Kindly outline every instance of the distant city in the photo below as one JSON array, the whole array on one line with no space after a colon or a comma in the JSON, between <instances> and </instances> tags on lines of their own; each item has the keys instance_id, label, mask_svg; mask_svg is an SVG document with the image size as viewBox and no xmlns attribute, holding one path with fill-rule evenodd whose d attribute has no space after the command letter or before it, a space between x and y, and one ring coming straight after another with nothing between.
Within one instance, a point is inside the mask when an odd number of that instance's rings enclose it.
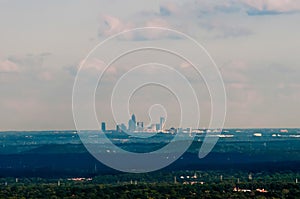
<instances>
[{"instance_id":1,"label":"distant city","mask_svg":"<svg viewBox=\"0 0 300 199\"><path fill-rule=\"evenodd\" d=\"M165 126L166 118L161 116L159 120L159 123L151 124L148 126L144 126L144 122L142 121L137 121L135 114L132 114L132 115L128 122L128 128L124 123L118 124L117 124L115 129L113 130L108 130L106 127L106 123L104 122L101 123L101 130L104 132L110 132L115 131L119 133L125 132L144 133L159 133L174 134L178 132L186 133L190 134L195 133L204 133L205 130L203 129L182 128L176 128L172 127L168 129Z\"/></svg>"},{"instance_id":2,"label":"distant city","mask_svg":"<svg viewBox=\"0 0 300 199\"><path fill-rule=\"evenodd\" d=\"M137 121L135 114L132 114L130 119L128 121L128 127L123 123L117 124L115 129L106 129L106 122L101 122L101 131L108 133L128 133L126 132L135 133L155 133L172 134L181 133L186 134L191 136L194 135L198 135L206 133L218 133L214 135L212 134L209 136L217 136L221 138L232 138L236 135L231 134L229 129L217 129L197 128L193 128L189 127L185 128L179 128L173 127L169 128L165 128L166 118L161 116L159 119L159 123L151 124L145 127L143 121ZM271 135L272 138L279 137L283 137L288 136L292 138L299 138L300 135L296 134L288 135L289 131L288 129L276 129ZM265 135L257 129L252 134L253 137L262 137ZM235 129L235 133L242 133L243 131L239 129ZM221 132L223 134L218 134Z\"/></svg>"}]
</instances>

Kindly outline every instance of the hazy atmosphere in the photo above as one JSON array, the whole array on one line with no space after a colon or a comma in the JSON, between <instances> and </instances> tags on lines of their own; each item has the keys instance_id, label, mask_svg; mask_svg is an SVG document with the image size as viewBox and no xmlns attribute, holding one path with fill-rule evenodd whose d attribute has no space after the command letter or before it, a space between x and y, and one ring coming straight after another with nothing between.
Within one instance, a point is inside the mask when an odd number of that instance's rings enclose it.
<instances>
[{"instance_id":1,"label":"hazy atmosphere","mask_svg":"<svg viewBox=\"0 0 300 199\"><path fill-rule=\"evenodd\" d=\"M293 127L299 127L300 109L300 71L299 62L300 42L299 38L300 32L300 2L289 0L276 1L268 0L245 0L211 1L207 0L181 1L145 1L137 0L125 1L117 0L85 1L81 0L51 1L26 0L28 1L2 0L0 4L0 22L1 26L0 51L0 130L34 130L57 129L75 129L72 113L72 90L77 70L81 62L92 48L108 37L124 30L145 26L170 28L186 33L203 45L213 58L219 68L224 81L227 95L227 113L225 127L249 128L276 127L284 128ZM132 111L141 119L147 119L144 101L140 102L138 94ZM133 35L124 42L128 46L133 45L137 42L146 42L151 39L159 40L156 36L150 34L144 37ZM101 68L101 60L95 60L98 64L91 64L89 73L97 73ZM176 114L172 114L172 110L167 122L169 126L176 125ZM108 122L108 128L115 128L114 123L102 113L103 117L99 120ZM156 92L161 96L162 104L170 94L160 95L160 91L149 88L149 92ZM188 65L173 61L182 71L187 69ZM125 67L131 64L128 58L118 64ZM207 105L207 99L203 99L204 121ZM119 71L110 70L112 76L116 75ZM109 93L97 93L98 98ZM99 107L104 106L99 99L97 103ZM113 77L105 80L109 84ZM97 112L106 111L100 108Z\"/></svg>"}]
</instances>

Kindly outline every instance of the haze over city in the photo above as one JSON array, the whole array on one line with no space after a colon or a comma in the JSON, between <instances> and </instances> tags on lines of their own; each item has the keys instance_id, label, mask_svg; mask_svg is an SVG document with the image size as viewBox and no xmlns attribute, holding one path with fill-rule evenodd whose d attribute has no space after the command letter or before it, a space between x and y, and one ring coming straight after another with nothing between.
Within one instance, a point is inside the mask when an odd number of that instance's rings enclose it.
<instances>
[{"instance_id":1,"label":"haze over city","mask_svg":"<svg viewBox=\"0 0 300 199\"><path fill-rule=\"evenodd\" d=\"M110 198L114 199L193 198L251 198L255 199L300 198L300 66L300 25L300 0L294 0L77 0L28 0L24 1L0 0L0 198Z\"/></svg>"},{"instance_id":2,"label":"haze over city","mask_svg":"<svg viewBox=\"0 0 300 199\"><path fill-rule=\"evenodd\" d=\"M207 0L187 1L142 1L138 0L122 1L113 0L95 1L39 1L35 0L21 1L5 0L1 2L0 11L1 34L0 41L0 130L34 130L57 129L75 129L72 113L72 89L78 67L89 51L106 38L123 30L139 27L150 26L170 28L186 33L203 45L213 58L219 68L224 81L227 95L227 113L225 127L251 128L270 127L299 127L300 73L299 61L300 5L299 1L277 1L247 0L211 1ZM210 99L204 83L201 79L195 79L189 65L181 60L172 59L166 54L153 54L151 58L144 58L136 54L123 59L110 68L104 81L100 86L107 88L114 85L117 77L132 66L132 59L139 63L144 61L148 62L153 58L171 60L170 64L188 76L192 85L199 91L198 95L200 103L202 126L207 126L210 116ZM136 113L146 124L151 121L148 110L154 104L162 104L168 112L166 126L178 126L180 111L176 99L169 91L152 86L146 86L134 94L130 103L130 113ZM111 115L106 113L109 108L107 101L103 101L103 96L110 96L110 90L104 90L96 93L96 104L99 121L106 121L109 128L115 128L116 123ZM141 42L181 42L177 38L171 37L162 38L150 33L143 36L134 34L122 40L122 45L129 46ZM92 59L86 71L86 77L102 70L105 65L102 60ZM147 75L161 75L157 70L142 71ZM106 52L114 51L120 46L116 46ZM183 45L183 50L190 51Z\"/></svg>"}]
</instances>

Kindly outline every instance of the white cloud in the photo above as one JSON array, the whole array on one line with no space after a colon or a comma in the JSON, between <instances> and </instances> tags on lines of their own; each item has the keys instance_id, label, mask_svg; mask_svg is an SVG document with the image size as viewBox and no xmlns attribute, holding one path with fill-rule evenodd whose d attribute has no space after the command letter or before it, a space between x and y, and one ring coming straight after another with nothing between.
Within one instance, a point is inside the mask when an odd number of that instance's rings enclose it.
<instances>
[{"instance_id":1,"label":"white cloud","mask_svg":"<svg viewBox=\"0 0 300 199\"><path fill-rule=\"evenodd\" d=\"M86 71L95 72L99 72L104 71L107 65L106 63L101 60L100 60L96 58L95 58L87 60L83 65L83 67L82 69ZM116 72L117 72L115 67L111 66L107 68L106 72L110 74L116 74Z\"/></svg>"},{"instance_id":2,"label":"white cloud","mask_svg":"<svg viewBox=\"0 0 300 199\"><path fill-rule=\"evenodd\" d=\"M13 62L8 60L3 60L5 61L0 60L0 73L7 73L16 72L20 72L20 69L19 69L18 65Z\"/></svg>"},{"instance_id":3,"label":"white cloud","mask_svg":"<svg viewBox=\"0 0 300 199\"><path fill-rule=\"evenodd\" d=\"M99 31L98 35L108 37L121 32L137 28L149 27L168 28L172 28L169 22L169 21L166 20L160 17L153 15L145 21L140 21L135 19L131 20L135 22L125 22L125 20L123 20L114 16L104 15L101 18L100 24ZM118 37L121 39L128 40L156 40L166 38L177 38L177 37L169 32L162 30L158 30L160 29L154 30L146 29L144 30L132 32L127 32Z\"/></svg>"}]
</instances>

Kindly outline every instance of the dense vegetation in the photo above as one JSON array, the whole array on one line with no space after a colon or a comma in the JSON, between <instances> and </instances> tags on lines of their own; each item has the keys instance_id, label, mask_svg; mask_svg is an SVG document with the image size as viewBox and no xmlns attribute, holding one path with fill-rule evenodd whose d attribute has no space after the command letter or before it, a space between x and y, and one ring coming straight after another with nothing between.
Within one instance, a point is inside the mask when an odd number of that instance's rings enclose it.
<instances>
[{"instance_id":1,"label":"dense vegetation","mask_svg":"<svg viewBox=\"0 0 300 199\"><path fill-rule=\"evenodd\" d=\"M169 173L159 172L147 174L124 174L97 176L90 180L74 181L66 179L21 178L21 179L9 178L4 178L0 179L1 186L0 191L0 198L300 198L300 184L296 183L295 179L300 177L300 173L289 172L279 173L254 173L250 174L242 172L229 171L225 174L220 171L209 171L205 172L195 171L179 171L175 173ZM234 191L234 188L252 190L248 192ZM187 175L195 175L198 179L186 179ZM261 193L255 189L266 189L267 193ZM191 185L191 181L204 182L203 184L197 183ZM179 178L184 175L185 179ZM176 175L176 181L173 180Z\"/></svg>"},{"instance_id":2,"label":"dense vegetation","mask_svg":"<svg viewBox=\"0 0 300 199\"><path fill-rule=\"evenodd\" d=\"M117 185L79 184L72 185L68 184L58 186L55 184L33 184L11 185L1 187L0 198L247 198L251 197L256 198L300 198L300 186L294 183L279 183L257 184L252 185L248 184L243 184L243 186L264 186L269 188L268 193L260 193L255 190L247 193L239 192L234 192L233 189L234 185L229 183L214 183L201 185L197 184L193 185L159 183L159 184Z\"/></svg>"},{"instance_id":3,"label":"dense vegetation","mask_svg":"<svg viewBox=\"0 0 300 199\"><path fill-rule=\"evenodd\" d=\"M202 142L194 142L188 151L184 155L171 165L164 169L165 171L192 170L203 170L212 169L219 170L230 169L250 171L271 171L275 172L285 170L299 171L300 159L300 140L279 141L277 140L268 142L257 140L255 142L237 141L219 141L213 150L205 159L198 159L198 152ZM83 145L77 144L55 144L53 145L44 145L30 150L17 153L8 151L1 153L0 149L0 177L34 177L36 176L49 178L58 177L97 175L109 174L115 171L102 164L86 151ZM141 151L153 147L152 143L137 144L135 143L123 144L123 148L134 149Z\"/></svg>"},{"instance_id":4,"label":"dense vegetation","mask_svg":"<svg viewBox=\"0 0 300 199\"><path fill-rule=\"evenodd\" d=\"M300 169L300 139L288 138L289 134L281 137L273 137L272 134L278 130L261 130L267 135L257 138L252 136L253 130L248 130L250 134L235 133L235 137L226 139L220 139L210 154L203 159L198 159L198 152L203 141L196 140L185 154L172 164L158 172L142 174L127 174L116 171L100 163L90 154L86 150L73 133L65 134L58 133L54 134L49 133L29 134L12 133L1 134L3 143L0 152L0 198L300 198ZM164 145L169 137L155 137L153 142L141 143L136 141L115 143L127 151L141 152L151 151ZM75 180L71 178L83 177L83 180ZM261 189L268 191L261 193ZM119 138L120 134L114 137Z\"/></svg>"}]
</instances>

